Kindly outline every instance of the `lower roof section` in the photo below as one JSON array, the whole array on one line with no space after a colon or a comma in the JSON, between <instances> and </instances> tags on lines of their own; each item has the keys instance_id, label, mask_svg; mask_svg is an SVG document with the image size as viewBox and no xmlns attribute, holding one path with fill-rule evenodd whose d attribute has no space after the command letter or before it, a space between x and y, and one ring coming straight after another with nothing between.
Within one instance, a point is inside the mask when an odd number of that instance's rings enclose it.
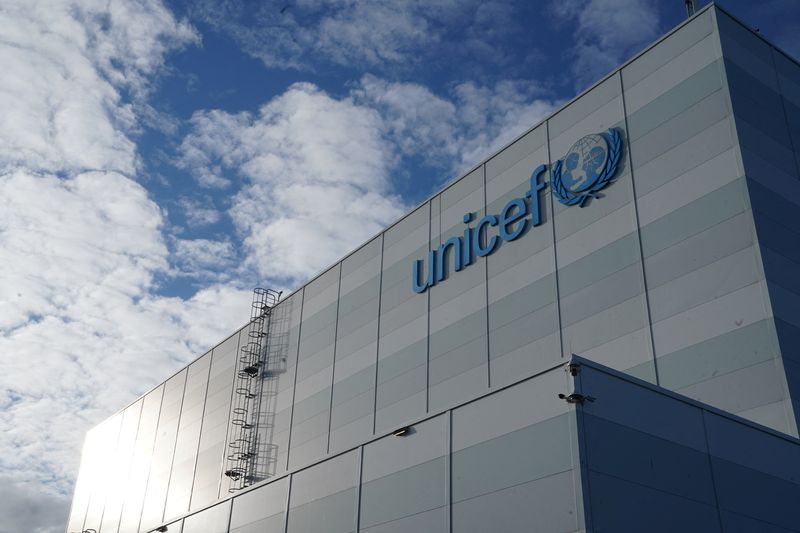
<instances>
[{"instance_id":1,"label":"lower roof section","mask_svg":"<svg viewBox=\"0 0 800 533\"><path fill-rule=\"evenodd\" d=\"M412 531L436 533L468 533L536 531L544 533L585 532L784 532L800 530L800 444L798 440L585 359L575 358L532 377L426 419L421 419L323 461L259 483L206 508L166 522L141 523L141 531L167 531L171 533L396 533ZM92 528L107 533L99 523L73 523L69 532Z\"/></svg>"}]
</instances>

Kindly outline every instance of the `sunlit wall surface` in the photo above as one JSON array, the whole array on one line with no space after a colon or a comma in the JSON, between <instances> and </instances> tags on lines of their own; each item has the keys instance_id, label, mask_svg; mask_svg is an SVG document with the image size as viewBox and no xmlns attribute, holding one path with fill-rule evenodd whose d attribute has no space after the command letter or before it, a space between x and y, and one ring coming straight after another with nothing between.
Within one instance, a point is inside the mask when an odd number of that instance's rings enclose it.
<instances>
[{"instance_id":1,"label":"sunlit wall surface","mask_svg":"<svg viewBox=\"0 0 800 533\"><path fill-rule=\"evenodd\" d=\"M717 8L705 10L274 307L266 349L275 373L259 400L263 417L257 430L263 456L255 482L280 478L258 490L290 503L260 501L248 493L227 506L232 530L239 531L380 531L488 531L486 508L508 510L507 532L543 513L555 513L550 531L578 530L574 454L566 447L576 425L553 391L531 392L523 410L505 401L516 387L469 405L470 401L565 362L573 353L796 437L800 403L800 235L800 66ZM88 434L67 531L146 532L230 496L225 460L231 449L235 364L248 333L237 333ZM511 199L525 197L533 168L561 159L578 138L611 128L619 132L624 146L615 181L584 207L561 205L546 188L539 193L542 223L421 293L412 291L412 263L464 231L463 215L497 214ZM407 440L386 436L399 427L424 419ZM212 531L210 520L185 522L185 531ZM302 469L327 459L325 470ZM499 453L511 462L488 460ZM529 457L513 455L524 447Z\"/></svg>"}]
</instances>

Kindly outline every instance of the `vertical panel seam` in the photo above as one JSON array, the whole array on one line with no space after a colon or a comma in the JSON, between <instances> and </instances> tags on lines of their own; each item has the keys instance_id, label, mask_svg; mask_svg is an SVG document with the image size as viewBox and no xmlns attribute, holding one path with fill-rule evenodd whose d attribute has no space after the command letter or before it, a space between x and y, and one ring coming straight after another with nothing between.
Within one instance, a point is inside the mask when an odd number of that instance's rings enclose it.
<instances>
[{"instance_id":1,"label":"vertical panel seam","mask_svg":"<svg viewBox=\"0 0 800 533\"><path fill-rule=\"evenodd\" d=\"M166 394L166 381L162 386L163 389L161 399L159 403L159 411L157 417L153 439L153 443L151 447L150 456L151 460L149 464L147 478L145 482L144 491L142 495L142 503L139 512L139 519L136 530L137 532L140 531L142 518L147 498L146 498L150 480L150 473L151 475L153 465L152 458L155 452L155 447L158 437L158 430L161 419L161 417L163 406L164 398Z\"/></svg>"},{"instance_id":2,"label":"vertical panel seam","mask_svg":"<svg viewBox=\"0 0 800 533\"><path fill-rule=\"evenodd\" d=\"M141 397L141 406L137 423L137 427L133 442L132 454L129 459L128 470L125 486L125 492L126 496L129 488L131 477L131 468L133 465L133 460L136 454L136 444L141 426L142 418L142 414L144 410L145 397ZM120 528L125 505L127 498L123 497L122 506L121 504L117 524L117 528L113 531L118 532Z\"/></svg>"},{"instance_id":3,"label":"vertical panel seam","mask_svg":"<svg viewBox=\"0 0 800 533\"><path fill-rule=\"evenodd\" d=\"M222 482L222 477L224 473L226 462L226 451L229 446L229 441L232 411L234 407L234 398L238 356L240 351L242 328L238 332L236 348L234 354L232 371L233 373L231 381L231 392L229 401L227 422L226 423L226 432L223 443L223 447L220 467L218 472L217 499L221 498Z\"/></svg>"},{"instance_id":4,"label":"vertical panel seam","mask_svg":"<svg viewBox=\"0 0 800 533\"><path fill-rule=\"evenodd\" d=\"M485 288L484 294L485 298L486 334L486 360L487 370L486 374L487 380L487 388L491 388L491 367L490 334L489 298L489 289L488 284L489 278L488 274L489 256L485 256L483 259L485 278L484 280ZM486 163L481 165L483 180L483 214L486 215L488 210L487 192ZM471 243L465 243L464 246L471 246Z\"/></svg>"},{"instance_id":5,"label":"vertical panel seam","mask_svg":"<svg viewBox=\"0 0 800 533\"><path fill-rule=\"evenodd\" d=\"M358 459L357 485L356 490L355 515L354 520L356 533L360 532L360 516L361 502L363 478L364 445L360 445L358 449L359 450Z\"/></svg>"},{"instance_id":6,"label":"vertical panel seam","mask_svg":"<svg viewBox=\"0 0 800 533\"><path fill-rule=\"evenodd\" d=\"M334 326L333 359L331 367L331 385L328 418L328 425L326 447L325 451L326 455L330 453L330 436L332 424L333 391L335 383L335 373L337 349L337 344L339 317L339 313L341 294L341 288L342 268L343 260L337 264L339 269L338 276L337 296L336 305L336 318Z\"/></svg>"},{"instance_id":7,"label":"vertical panel seam","mask_svg":"<svg viewBox=\"0 0 800 533\"><path fill-rule=\"evenodd\" d=\"M167 477L167 485L165 493L161 516L159 522L163 523L165 519L166 508L174 465L175 455L177 447L180 430L180 425L183 412L183 408L188 380L189 366L186 369L186 374L184 378L184 385L181 397L181 401L175 434L175 440L173 445L173 449L170 461L169 475Z\"/></svg>"},{"instance_id":8,"label":"vertical panel seam","mask_svg":"<svg viewBox=\"0 0 800 533\"><path fill-rule=\"evenodd\" d=\"M377 398L378 372L380 345L381 314L382 308L382 296L383 288L382 283L384 264L385 230L381 235L380 271L379 274L378 301L376 346L373 396L372 429L371 434L374 435L376 431L377 415Z\"/></svg>"},{"instance_id":9,"label":"vertical panel seam","mask_svg":"<svg viewBox=\"0 0 800 533\"><path fill-rule=\"evenodd\" d=\"M193 471L191 483L189 487L189 499L187 503L187 508L185 512L191 511L191 501L194 495L194 484L196 479L197 469L199 461L200 443L202 442L203 428L205 424L205 415L211 376L210 371L212 366L214 354L214 350L213 348L209 354L208 375L207 373L205 393L203 399L203 408L200 421L200 426L197 441ZM187 380L188 378L188 371L187 373Z\"/></svg>"},{"instance_id":10,"label":"vertical panel seam","mask_svg":"<svg viewBox=\"0 0 800 533\"><path fill-rule=\"evenodd\" d=\"M792 136L791 130L791 126L788 119L785 102L783 95L784 93L779 74L775 60L775 55L776 51L772 45L770 45L770 57L778 88L778 94L780 101L783 118L787 129L787 136L792 152L794 165L797 173L798 178L800 178L800 164L798 163L797 152Z\"/></svg>"},{"instance_id":11,"label":"vertical panel seam","mask_svg":"<svg viewBox=\"0 0 800 533\"><path fill-rule=\"evenodd\" d=\"M446 507L446 532L451 533L453 529L452 510L452 495L453 491L452 484L452 464L453 446L452 427L453 409L447 410L447 440L446 444L447 452L447 457L445 462L446 474L446 483L445 487L446 493L445 503Z\"/></svg>"},{"instance_id":12,"label":"vertical panel seam","mask_svg":"<svg viewBox=\"0 0 800 533\"><path fill-rule=\"evenodd\" d=\"M426 317L426 366L425 409L425 413L430 413L430 322L431 298L431 289L426 291L427 306ZM428 202L428 250L431 251L432 241L432 205L434 198ZM441 194L435 197L439 202L439 239L441 242ZM433 265L429 265L429 268L433 269Z\"/></svg>"},{"instance_id":13,"label":"vertical panel seam","mask_svg":"<svg viewBox=\"0 0 800 533\"><path fill-rule=\"evenodd\" d=\"M114 454L115 456L120 445L120 441L122 430L124 418L124 410L119 414L120 418L120 422L114 449ZM99 522L97 525L97 529L100 530L101 529L108 501L108 494L104 494L103 509L100 514ZM84 522L84 528L86 525ZM91 504L91 498L90 501Z\"/></svg>"},{"instance_id":14,"label":"vertical panel seam","mask_svg":"<svg viewBox=\"0 0 800 533\"><path fill-rule=\"evenodd\" d=\"M301 300L300 317L298 326L297 343L295 359L295 365L294 378L292 390L292 400L290 409L289 432L287 440L287 445L286 470L289 470L289 463L291 452L291 442L293 430L293 419L296 395L298 370L299 370L299 352L303 321L303 317L305 298L305 287L303 287Z\"/></svg>"},{"instance_id":15,"label":"vertical panel seam","mask_svg":"<svg viewBox=\"0 0 800 533\"><path fill-rule=\"evenodd\" d=\"M716 506L716 511L718 520L719 530L722 531L723 524L719 500L717 491L717 487L712 460L712 454L710 449L710 445L708 437L708 431L706 423L706 413L705 409L700 408L700 414L703 427L704 438L708 460L709 470L710 478L711 476L712 489Z\"/></svg>"},{"instance_id":16,"label":"vertical panel seam","mask_svg":"<svg viewBox=\"0 0 800 533\"><path fill-rule=\"evenodd\" d=\"M618 73L621 100L627 145L627 158L629 166L632 198L636 228L635 230L639 252L646 312L651 351L656 384L660 384L652 318L644 256L637 196L636 192L632 153L628 123L628 116L626 104L624 84L622 76L622 68Z\"/></svg>"},{"instance_id":17,"label":"vertical panel seam","mask_svg":"<svg viewBox=\"0 0 800 533\"><path fill-rule=\"evenodd\" d=\"M552 166L553 162L550 142L549 119L544 122L545 125L547 157L550 168L550 178L549 183L551 191L547 195L550 212L551 229L552 237L555 295L557 325L559 336L559 352L560 359L564 359L564 338L560 298L560 290L557 245L555 226L556 220L552 190ZM537 195L536 201L539 200Z\"/></svg>"},{"instance_id":18,"label":"vertical panel seam","mask_svg":"<svg viewBox=\"0 0 800 533\"><path fill-rule=\"evenodd\" d=\"M288 533L288 525L290 506L291 496L293 481L294 473L288 475L287 489L287 493L285 501L284 522L284 533ZM287 459L288 461L288 454Z\"/></svg>"}]
</instances>

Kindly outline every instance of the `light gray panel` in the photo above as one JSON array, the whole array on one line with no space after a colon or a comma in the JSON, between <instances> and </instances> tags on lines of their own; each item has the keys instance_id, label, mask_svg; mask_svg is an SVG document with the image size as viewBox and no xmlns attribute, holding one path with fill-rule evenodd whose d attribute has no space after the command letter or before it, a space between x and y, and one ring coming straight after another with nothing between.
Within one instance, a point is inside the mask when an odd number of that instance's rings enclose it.
<instances>
[{"instance_id":1,"label":"light gray panel","mask_svg":"<svg viewBox=\"0 0 800 533\"><path fill-rule=\"evenodd\" d=\"M428 240L428 228L430 212L429 204L427 202L384 231L384 266L391 264L415 250L420 243Z\"/></svg>"},{"instance_id":2,"label":"light gray panel","mask_svg":"<svg viewBox=\"0 0 800 533\"><path fill-rule=\"evenodd\" d=\"M513 349L507 349L504 353L494 352L490 362L491 368L491 387L498 388L517 382L563 361L560 346L560 337L555 327L553 333L534 340L518 339L517 344ZM496 349L493 344L492 349Z\"/></svg>"},{"instance_id":3,"label":"light gray panel","mask_svg":"<svg viewBox=\"0 0 800 533\"><path fill-rule=\"evenodd\" d=\"M410 531L417 533L438 533L446 531L447 511L446 507L441 507L431 510L422 512L406 517L401 520L387 522L368 527L367 528L362 523L358 531L366 533L406 533Z\"/></svg>"},{"instance_id":4,"label":"light gray panel","mask_svg":"<svg viewBox=\"0 0 800 533\"><path fill-rule=\"evenodd\" d=\"M710 34L713 30L710 10L692 19L692 21L682 27L652 48L629 63L621 71L626 88L634 85L680 55Z\"/></svg>"},{"instance_id":5,"label":"light gray panel","mask_svg":"<svg viewBox=\"0 0 800 533\"><path fill-rule=\"evenodd\" d=\"M378 366L378 385L382 384L424 364L427 359L427 339L423 339L389 356L380 359Z\"/></svg>"},{"instance_id":6,"label":"light gray panel","mask_svg":"<svg viewBox=\"0 0 800 533\"><path fill-rule=\"evenodd\" d=\"M557 310L555 305L548 305L541 309L525 314L518 318L494 329L490 334L490 352L492 359L496 358L558 331L557 316Z\"/></svg>"},{"instance_id":7,"label":"light gray panel","mask_svg":"<svg viewBox=\"0 0 800 533\"><path fill-rule=\"evenodd\" d=\"M358 452L353 451L317 464L294 475L292 481L288 521L288 533L345 533L355 530L355 519Z\"/></svg>"},{"instance_id":8,"label":"light gray panel","mask_svg":"<svg viewBox=\"0 0 800 533\"><path fill-rule=\"evenodd\" d=\"M563 328L562 333L564 355L567 357L572 354L585 354L591 349L613 341L625 335L633 334L647 325L647 309L643 293L606 309L602 313L596 314L574 324Z\"/></svg>"},{"instance_id":9,"label":"light gray panel","mask_svg":"<svg viewBox=\"0 0 800 533\"><path fill-rule=\"evenodd\" d=\"M645 225L667 215L671 212L688 204L695 200L713 192L742 176L741 165L736 149L730 149L679 176L650 193L639 198L638 202L639 224Z\"/></svg>"},{"instance_id":10,"label":"light gray panel","mask_svg":"<svg viewBox=\"0 0 800 533\"><path fill-rule=\"evenodd\" d=\"M475 365L456 373L448 371L449 377L435 384L431 383L429 390L429 411L436 412L475 396L484 391L488 385L488 378L485 366L485 346L483 352L483 365ZM473 347L479 343L473 343L473 346L468 347L471 352L478 353L480 349ZM485 343L485 339L481 339L481 347ZM478 357L472 356L473 361Z\"/></svg>"},{"instance_id":11,"label":"light gray panel","mask_svg":"<svg viewBox=\"0 0 800 533\"><path fill-rule=\"evenodd\" d=\"M346 294L377 274L380 268L380 258L382 246L382 236L378 236L362 246L351 254L342 260L342 294Z\"/></svg>"},{"instance_id":12,"label":"light gray panel","mask_svg":"<svg viewBox=\"0 0 800 533\"><path fill-rule=\"evenodd\" d=\"M473 368L486 364L487 358L487 348L485 335L467 341L448 351L430 357L429 382L432 387L454 376ZM463 392L471 397L480 392L480 386L475 389L468 388ZM485 318L478 315L478 319ZM485 378L482 383L486 383Z\"/></svg>"},{"instance_id":13,"label":"light gray panel","mask_svg":"<svg viewBox=\"0 0 800 533\"><path fill-rule=\"evenodd\" d=\"M285 508L288 494L288 476L234 498L230 526L230 533L283 533Z\"/></svg>"},{"instance_id":14,"label":"light gray panel","mask_svg":"<svg viewBox=\"0 0 800 533\"><path fill-rule=\"evenodd\" d=\"M166 381L151 463L141 520L141 531L146 531L163 521L164 508L178 429L178 425L186 380L187 368Z\"/></svg>"},{"instance_id":15,"label":"light gray panel","mask_svg":"<svg viewBox=\"0 0 800 533\"><path fill-rule=\"evenodd\" d=\"M501 151L486 162L486 176L487 184L496 177L513 166L533 152L542 148L546 143L546 129L544 125L540 125Z\"/></svg>"},{"instance_id":16,"label":"light gray panel","mask_svg":"<svg viewBox=\"0 0 800 533\"><path fill-rule=\"evenodd\" d=\"M639 262L640 255L636 233L629 233L623 237L595 251L572 263L560 267L558 272L559 292L562 299L598 281Z\"/></svg>"},{"instance_id":17,"label":"light gray panel","mask_svg":"<svg viewBox=\"0 0 800 533\"><path fill-rule=\"evenodd\" d=\"M631 114L628 118L628 134L631 142L641 138L680 113L685 109L694 105L720 89L722 85L722 63L716 60L674 87Z\"/></svg>"},{"instance_id":18,"label":"light gray panel","mask_svg":"<svg viewBox=\"0 0 800 533\"><path fill-rule=\"evenodd\" d=\"M367 528L392 522L392 529L396 529L420 513L444 507L447 490L446 462L447 446L447 416L441 416L412 426L404 436L391 435L365 446L362 471L361 528ZM437 513L440 520L437 530L444 530L444 513Z\"/></svg>"},{"instance_id":19,"label":"light gray panel","mask_svg":"<svg viewBox=\"0 0 800 533\"><path fill-rule=\"evenodd\" d=\"M417 392L425 390L426 376L426 371L423 360L423 363L413 367L407 371L391 379L384 381L378 383L377 404L379 409L401 400ZM410 418L414 413L410 413L406 418Z\"/></svg>"},{"instance_id":20,"label":"light gray panel","mask_svg":"<svg viewBox=\"0 0 800 533\"><path fill-rule=\"evenodd\" d=\"M747 213L741 213L708 228L646 258L644 263L648 287L652 290L666 283L751 246L754 241L754 234L750 218Z\"/></svg>"},{"instance_id":21,"label":"light gray panel","mask_svg":"<svg viewBox=\"0 0 800 533\"><path fill-rule=\"evenodd\" d=\"M589 286L561 299L561 313L562 327L566 327L594 315L598 314L611 307L642 293L644 289L644 283L640 264L634 264L615 272Z\"/></svg>"},{"instance_id":22,"label":"light gray panel","mask_svg":"<svg viewBox=\"0 0 800 533\"><path fill-rule=\"evenodd\" d=\"M657 354L660 355L679 350L740 327L759 321L768 316L766 305L766 291L761 281L705 303L653 324L653 336Z\"/></svg>"},{"instance_id":23,"label":"light gray panel","mask_svg":"<svg viewBox=\"0 0 800 533\"><path fill-rule=\"evenodd\" d=\"M703 230L728 219L743 211L747 206L744 179L739 179L705 196L642 228L641 234L643 253L647 257L676 244L691 236L696 234Z\"/></svg>"},{"instance_id":24,"label":"light gray panel","mask_svg":"<svg viewBox=\"0 0 800 533\"><path fill-rule=\"evenodd\" d=\"M489 325L491 331L510 323L525 315L545 307L553 303L556 295L555 276L551 274L525 285L489 305ZM519 273L522 278L523 273Z\"/></svg>"},{"instance_id":25,"label":"light gray panel","mask_svg":"<svg viewBox=\"0 0 800 533\"><path fill-rule=\"evenodd\" d=\"M139 426L137 430L136 441L127 489L124 498L124 504L120 522L119 533L137 533L146 490L147 480L155 441L159 415L165 385L161 385L145 396ZM73 531L73 524L71 520L68 529ZM79 531L82 526L76 526ZM76 488L76 500L78 492Z\"/></svg>"},{"instance_id":26,"label":"light gray panel","mask_svg":"<svg viewBox=\"0 0 800 533\"><path fill-rule=\"evenodd\" d=\"M116 443L116 448L113 452L109 469L110 478L103 490L105 494L105 501L100 529L107 531L117 531L119 526L125 496L135 450L137 432L142 412L143 400L141 399L126 408L123 412Z\"/></svg>"},{"instance_id":27,"label":"light gray panel","mask_svg":"<svg viewBox=\"0 0 800 533\"><path fill-rule=\"evenodd\" d=\"M629 147L633 164L637 167L645 164L671 149L681 144L727 117L730 112L725 92L721 90L716 92L667 121L658 128L631 143Z\"/></svg>"},{"instance_id":28,"label":"light gray panel","mask_svg":"<svg viewBox=\"0 0 800 533\"><path fill-rule=\"evenodd\" d=\"M731 331L669 354L661 356L657 359L660 385L673 390L681 389L712 378L717 375L722 375L766 361L779 355L775 330L771 319L766 319Z\"/></svg>"},{"instance_id":29,"label":"light gray panel","mask_svg":"<svg viewBox=\"0 0 800 533\"><path fill-rule=\"evenodd\" d=\"M573 466L572 452L568 444L574 422L574 416L565 414L532 425L460 450L453 453L452 461L453 481L453 502L468 501L481 496L571 470Z\"/></svg>"},{"instance_id":30,"label":"light gray panel","mask_svg":"<svg viewBox=\"0 0 800 533\"><path fill-rule=\"evenodd\" d=\"M208 384L211 359L210 352L189 365L182 405L179 425L164 514L164 519L170 519L188 511L198 451L206 393Z\"/></svg>"},{"instance_id":31,"label":"light gray panel","mask_svg":"<svg viewBox=\"0 0 800 533\"><path fill-rule=\"evenodd\" d=\"M230 500L187 517L184 519L182 533L227 533L228 529L231 504Z\"/></svg>"},{"instance_id":32,"label":"light gray panel","mask_svg":"<svg viewBox=\"0 0 800 533\"><path fill-rule=\"evenodd\" d=\"M619 96L619 79L615 76L611 76L573 102L559 111L548 120L549 132L551 140L557 137L601 107Z\"/></svg>"},{"instance_id":33,"label":"light gray panel","mask_svg":"<svg viewBox=\"0 0 800 533\"><path fill-rule=\"evenodd\" d=\"M393 403L383 406L379 405L376 415L376 433L383 433L387 431L396 429L404 423L419 417L425 412L427 397L427 392L424 386L418 391L412 390L402 399Z\"/></svg>"},{"instance_id":34,"label":"light gray panel","mask_svg":"<svg viewBox=\"0 0 800 533\"><path fill-rule=\"evenodd\" d=\"M568 405L556 396L568 387L566 372L548 372L453 410L452 432L453 452L464 449L560 415L567 413Z\"/></svg>"},{"instance_id":35,"label":"light gray panel","mask_svg":"<svg viewBox=\"0 0 800 533\"><path fill-rule=\"evenodd\" d=\"M381 304L380 326L381 344L381 353L385 353L388 338L391 334L415 320L424 319L427 323L428 303L428 299L426 295L416 295L408 300L390 309L383 306L383 300ZM402 287L402 290L412 293L410 287ZM422 336L428 332L426 330L421 332ZM401 341L400 345L406 344Z\"/></svg>"},{"instance_id":36,"label":"light gray panel","mask_svg":"<svg viewBox=\"0 0 800 533\"><path fill-rule=\"evenodd\" d=\"M741 251L692 272L652 290L649 295L652 320L655 322L742 288L755 282L762 278L753 248L747 248Z\"/></svg>"},{"instance_id":37,"label":"light gray panel","mask_svg":"<svg viewBox=\"0 0 800 533\"><path fill-rule=\"evenodd\" d=\"M466 316L442 329L431 333L429 341L430 345L430 359L432 360L439 356L448 352L482 336L485 336L486 320L486 314L485 310L479 310Z\"/></svg>"},{"instance_id":38,"label":"light gray panel","mask_svg":"<svg viewBox=\"0 0 800 533\"><path fill-rule=\"evenodd\" d=\"M524 531L534 533L567 532L580 530L579 516L581 511L577 507L572 472L568 471L531 482L506 488L477 498L453 503L452 533L516 533Z\"/></svg>"},{"instance_id":39,"label":"light gray panel","mask_svg":"<svg viewBox=\"0 0 800 533\"><path fill-rule=\"evenodd\" d=\"M679 144L672 146L647 162L639 161L636 144L633 148L634 176L637 196L642 197L669 182L675 178L691 171L707 161L732 148L734 145L732 120L727 115L723 118L688 138L684 136Z\"/></svg>"},{"instance_id":40,"label":"light gray panel","mask_svg":"<svg viewBox=\"0 0 800 533\"><path fill-rule=\"evenodd\" d=\"M768 360L749 367L736 370L678 390L681 394L732 413L739 413L745 410L779 401L785 399L784 378L774 360Z\"/></svg>"}]
</instances>

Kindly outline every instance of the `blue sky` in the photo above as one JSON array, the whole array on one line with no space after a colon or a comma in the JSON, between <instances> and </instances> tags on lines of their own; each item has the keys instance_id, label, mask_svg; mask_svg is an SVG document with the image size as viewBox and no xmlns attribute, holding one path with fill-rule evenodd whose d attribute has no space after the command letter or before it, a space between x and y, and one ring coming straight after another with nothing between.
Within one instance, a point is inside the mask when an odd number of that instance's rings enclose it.
<instances>
[{"instance_id":1,"label":"blue sky","mask_svg":"<svg viewBox=\"0 0 800 533\"><path fill-rule=\"evenodd\" d=\"M6 0L0 13L0 199L0 479L0 514L23 522L0 524L0 531L63 532L85 431L224 338L248 318L251 287L260 285L287 290L296 287L531 126L685 18L681 0L491 0L283 0L279 2L234 0ZM800 56L800 8L796 0L730 1L721 4L795 57Z\"/></svg>"}]
</instances>

